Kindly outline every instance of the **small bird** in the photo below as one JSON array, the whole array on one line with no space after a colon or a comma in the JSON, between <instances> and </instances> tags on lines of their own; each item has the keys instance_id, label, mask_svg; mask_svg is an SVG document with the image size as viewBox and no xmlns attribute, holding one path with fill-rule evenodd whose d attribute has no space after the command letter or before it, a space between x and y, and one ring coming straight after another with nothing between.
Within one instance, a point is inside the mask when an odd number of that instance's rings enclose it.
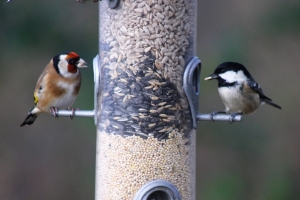
<instances>
[{"instance_id":1,"label":"small bird","mask_svg":"<svg viewBox=\"0 0 300 200\"><path fill-rule=\"evenodd\" d=\"M278 104L273 103L271 99L265 96L260 86L252 77L246 68L241 64L234 62L226 62L221 64L215 69L214 73L204 79L207 80L218 79L218 88L219 94L226 108L224 113L231 113L231 122L233 122L233 118L238 114L248 114L252 113L256 111L260 105L265 103L279 109L282 109ZM223 113L218 111L211 113L212 117L218 113Z\"/></svg>"},{"instance_id":2,"label":"small bird","mask_svg":"<svg viewBox=\"0 0 300 200\"><path fill-rule=\"evenodd\" d=\"M20 126L29 125L33 124L38 115L43 112L48 112L57 117L58 109L65 108L72 110L73 114L70 116L72 120L74 113L74 109L70 109L70 107L74 102L77 96L80 89L81 81L81 75L78 68L87 68L86 64L87 64L84 60L80 58L78 54L74 52L67 53L62 53L55 56L51 59L49 64L45 67L37 82L34 92L34 101L35 105L28 114L25 120Z\"/></svg>"}]
</instances>

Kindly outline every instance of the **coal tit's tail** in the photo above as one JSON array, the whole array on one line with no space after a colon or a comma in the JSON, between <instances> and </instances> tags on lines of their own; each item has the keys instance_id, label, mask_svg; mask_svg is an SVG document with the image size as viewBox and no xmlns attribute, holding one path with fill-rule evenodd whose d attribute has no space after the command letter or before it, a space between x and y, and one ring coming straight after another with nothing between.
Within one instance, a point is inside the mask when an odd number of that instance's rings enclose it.
<instances>
[{"instance_id":1,"label":"coal tit's tail","mask_svg":"<svg viewBox=\"0 0 300 200\"><path fill-rule=\"evenodd\" d=\"M264 99L264 101L265 103L274 107L278 109L282 109L280 106L267 99Z\"/></svg>"}]
</instances>

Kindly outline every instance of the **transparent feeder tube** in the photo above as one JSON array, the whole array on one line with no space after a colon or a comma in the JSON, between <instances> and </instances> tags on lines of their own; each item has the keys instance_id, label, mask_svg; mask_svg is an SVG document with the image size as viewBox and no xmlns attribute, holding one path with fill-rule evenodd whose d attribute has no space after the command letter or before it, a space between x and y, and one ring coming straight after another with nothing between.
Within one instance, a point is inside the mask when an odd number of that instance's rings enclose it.
<instances>
[{"instance_id":1,"label":"transparent feeder tube","mask_svg":"<svg viewBox=\"0 0 300 200\"><path fill-rule=\"evenodd\" d=\"M180 196L172 199L195 200L195 131L192 127L192 121L188 103L182 87L184 70L189 60L195 55L196 33L196 0L145 0L141 1L129 0L121 0L117 9L110 9L106 1L100 2L100 37L99 41L100 68L101 74L98 100L99 104L97 130L96 192L96 200L104 199L109 200L139 198L137 194L141 188L151 181L164 180L178 190Z\"/></svg>"}]
</instances>

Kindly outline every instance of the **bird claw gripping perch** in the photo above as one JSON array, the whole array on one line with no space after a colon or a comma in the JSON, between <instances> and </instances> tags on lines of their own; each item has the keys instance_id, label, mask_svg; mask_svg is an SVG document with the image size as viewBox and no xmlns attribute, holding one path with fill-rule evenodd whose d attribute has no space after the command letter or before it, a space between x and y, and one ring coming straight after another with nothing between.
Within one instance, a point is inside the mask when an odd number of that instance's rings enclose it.
<instances>
[{"instance_id":1,"label":"bird claw gripping perch","mask_svg":"<svg viewBox=\"0 0 300 200\"><path fill-rule=\"evenodd\" d=\"M58 118L58 109L55 107L51 107L49 110L52 115L56 118Z\"/></svg>"},{"instance_id":2,"label":"bird claw gripping perch","mask_svg":"<svg viewBox=\"0 0 300 200\"><path fill-rule=\"evenodd\" d=\"M195 55L189 62L186 67L183 78L183 89L185 93L188 100L191 113L192 116L193 126L196 130L197 126L197 122L200 121L226 121L231 123L235 122L239 122L242 121L242 117L243 116L238 113L229 114L225 114L225 112L214 112L210 114L207 114L199 113L198 110L199 103L200 85L201 62Z\"/></svg>"},{"instance_id":3,"label":"bird claw gripping perch","mask_svg":"<svg viewBox=\"0 0 300 200\"><path fill-rule=\"evenodd\" d=\"M73 118L75 114L75 110L80 110L77 108L72 108L69 106L68 105L68 110L72 112L70 115L71 120L73 120Z\"/></svg>"},{"instance_id":4,"label":"bird claw gripping perch","mask_svg":"<svg viewBox=\"0 0 300 200\"><path fill-rule=\"evenodd\" d=\"M224 113L226 112L219 111L215 111L211 113L210 116L210 120L214 122L215 122L214 118L217 114Z\"/></svg>"},{"instance_id":5,"label":"bird claw gripping perch","mask_svg":"<svg viewBox=\"0 0 300 200\"><path fill-rule=\"evenodd\" d=\"M233 113L231 114L229 120L230 118L230 124L233 124L235 121L234 120L236 116L241 115L243 114L241 113Z\"/></svg>"},{"instance_id":6,"label":"bird claw gripping perch","mask_svg":"<svg viewBox=\"0 0 300 200\"><path fill-rule=\"evenodd\" d=\"M210 121L216 122L215 121L215 116L219 114L226 114L226 112L222 111L215 111L211 113L210 116ZM232 113L231 115L230 113L229 119L229 123L232 124L236 121L235 120L235 117L239 115L242 115L242 113ZM237 121L239 121L239 119L236 120Z\"/></svg>"}]
</instances>

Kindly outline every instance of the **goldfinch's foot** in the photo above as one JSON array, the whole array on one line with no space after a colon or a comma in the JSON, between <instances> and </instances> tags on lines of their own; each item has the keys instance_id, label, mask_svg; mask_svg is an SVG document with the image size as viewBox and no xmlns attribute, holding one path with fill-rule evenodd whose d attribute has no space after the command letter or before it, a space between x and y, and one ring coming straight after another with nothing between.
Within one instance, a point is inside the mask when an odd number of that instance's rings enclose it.
<instances>
[{"instance_id":1,"label":"goldfinch's foot","mask_svg":"<svg viewBox=\"0 0 300 200\"><path fill-rule=\"evenodd\" d=\"M70 116L71 120L72 120L75 114L75 110L80 110L77 108L72 108L69 106L68 105L68 110L72 111L72 114Z\"/></svg>"},{"instance_id":2,"label":"goldfinch's foot","mask_svg":"<svg viewBox=\"0 0 300 200\"><path fill-rule=\"evenodd\" d=\"M58 108L54 107L51 107L49 110L52 115L56 118L58 117Z\"/></svg>"}]
</instances>

